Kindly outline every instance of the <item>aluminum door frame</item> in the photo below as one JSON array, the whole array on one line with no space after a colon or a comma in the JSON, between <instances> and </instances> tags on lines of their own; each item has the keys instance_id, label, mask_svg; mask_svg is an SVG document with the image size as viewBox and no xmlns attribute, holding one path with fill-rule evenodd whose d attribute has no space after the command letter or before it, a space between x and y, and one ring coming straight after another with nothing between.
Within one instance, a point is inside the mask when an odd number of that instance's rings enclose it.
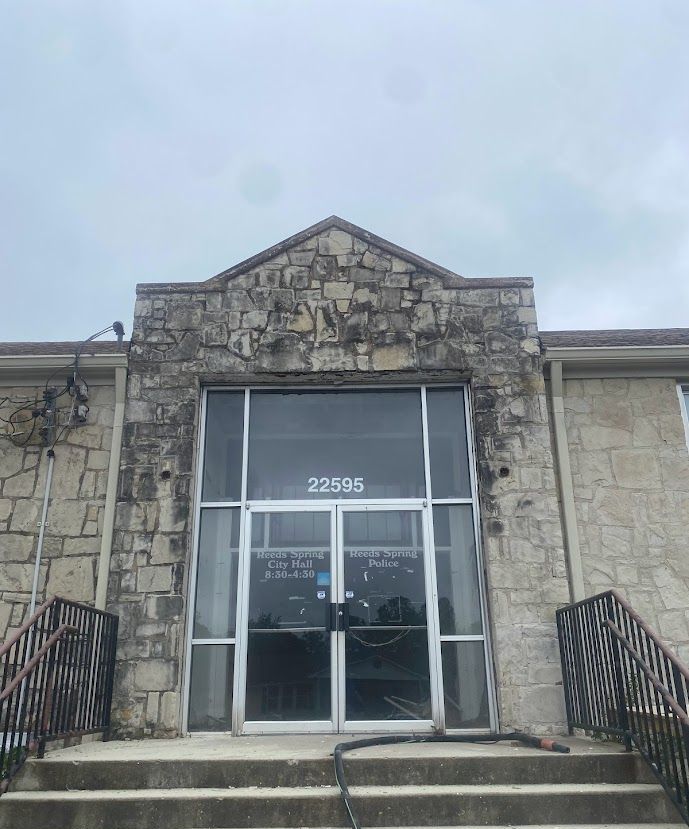
<instances>
[{"instance_id":1,"label":"aluminum door frame","mask_svg":"<svg viewBox=\"0 0 689 829\"><path fill-rule=\"evenodd\" d=\"M250 424L250 391L264 390L266 386L203 386L201 397L201 411L198 431L199 451L196 462L193 525L193 542L190 572L184 658L183 688L180 703L180 715L183 733L188 733L192 647L196 641L193 637L194 607L196 599L200 513L202 508L239 508L241 512L240 535L240 556L237 589L243 593L237 597L237 617L234 640L208 640L202 644L233 644L235 648L235 664L233 690L232 734L239 735L244 714L245 680L242 670L246 663L240 651L246 648L246 636L241 626L246 618L243 608L246 579L243 570L246 528L250 524L250 510L279 511L298 506L302 510L319 509L323 511L333 510L343 502L332 499L264 502L253 504L247 501L248 444ZM467 503L472 504L483 629L481 636L474 638L483 640L488 697L490 726L484 729L450 729L454 732L488 733L498 728L497 679L493 657L492 629L490 623L478 497L475 438L470 385L465 379L438 383L409 383L384 385L354 384L345 387L353 389L388 388L412 388L420 390L422 403L422 420L426 491L426 499L404 499L390 504L391 508L422 503L425 509L429 553L432 557L432 574L434 603L433 614L437 634L432 649L437 667L431 678L437 689L436 709L439 715L438 730L442 733L445 729L444 704L442 681L441 640L439 633L432 512L432 503ZM472 493L470 498L442 499L431 500L426 389L462 387L464 392L466 433ZM205 431L207 396L209 391L243 392L245 399L243 424L242 481L240 501L207 503L201 501L201 486L205 454ZM366 498L346 500L346 508L368 506L379 502ZM278 389L319 390L332 387L323 385L297 386L288 384ZM335 554L332 545L337 536L331 538L331 555ZM459 641L475 637L450 637ZM303 733L301 720L295 730ZM193 732L211 734L220 732Z\"/></svg>"},{"instance_id":2,"label":"aluminum door frame","mask_svg":"<svg viewBox=\"0 0 689 829\"><path fill-rule=\"evenodd\" d=\"M318 512L330 514L330 570L331 574L330 599L337 595L336 508L332 505L312 501L308 504L289 504L278 502L247 503L245 513L244 544L241 554L242 578L240 589L241 602L238 601L237 639L238 643L237 666L237 676L233 714L234 734L306 733L333 733L337 731L338 692L337 683L337 631L330 631L331 663L331 720L251 721L245 720L248 645L249 597L251 561L251 539L253 514Z\"/></svg>"},{"instance_id":3,"label":"aluminum door frame","mask_svg":"<svg viewBox=\"0 0 689 829\"><path fill-rule=\"evenodd\" d=\"M340 733L345 731L362 730L376 732L431 732L438 729L442 690L439 686L439 672L440 644L437 611L437 590L435 586L435 569L429 535L429 507L426 499L411 499L393 502L362 501L358 499L355 503L311 502L253 502L246 505L244 530L240 564L241 578L238 584L241 599L238 603L236 673L233 721L235 734L306 733ZM424 584L426 595L429 674L432 720L373 720L347 721L345 717L346 694L345 681L345 632L331 631L331 720L258 721L245 719L248 642L249 594L251 574L251 541L253 514L318 512L330 513L331 601L344 602L344 577L343 512L377 512L381 511L420 512L422 519L422 541L424 554Z\"/></svg>"},{"instance_id":4,"label":"aluminum door frame","mask_svg":"<svg viewBox=\"0 0 689 829\"><path fill-rule=\"evenodd\" d=\"M338 652L337 668L338 672L338 720L340 732L399 732L430 733L438 730L440 720L439 715L438 661L440 644L437 605L437 590L435 586L435 569L429 535L429 504L424 498L404 501L359 504L341 503L336 506L337 518L337 543L336 548L338 603L345 602L344 561L344 522L341 515L346 512L420 512L422 519L422 541L424 557L424 583L426 599L427 631L432 720L346 720L346 689L345 632L338 634L337 648Z\"/></svg>"}]
</instances>

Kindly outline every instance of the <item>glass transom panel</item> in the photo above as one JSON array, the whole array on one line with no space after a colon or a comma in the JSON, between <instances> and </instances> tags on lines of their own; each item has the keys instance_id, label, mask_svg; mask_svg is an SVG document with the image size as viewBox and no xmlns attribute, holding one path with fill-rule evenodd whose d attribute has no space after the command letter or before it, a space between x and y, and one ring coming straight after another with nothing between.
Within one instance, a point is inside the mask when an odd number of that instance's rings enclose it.
<instances>
[{"instance_id":1,"label":"glass transom panel","mask_svg":"<svg viewBox=\"0 0 689 829\"><path fill-rule=\"evenodd\" d=\"M353 498L382 499L420 498L425 495L421 409L419 390L345 390L341 391L261 391L252 393L250 408L248 500L349 499Z\"/></svg>"}]
</instances>

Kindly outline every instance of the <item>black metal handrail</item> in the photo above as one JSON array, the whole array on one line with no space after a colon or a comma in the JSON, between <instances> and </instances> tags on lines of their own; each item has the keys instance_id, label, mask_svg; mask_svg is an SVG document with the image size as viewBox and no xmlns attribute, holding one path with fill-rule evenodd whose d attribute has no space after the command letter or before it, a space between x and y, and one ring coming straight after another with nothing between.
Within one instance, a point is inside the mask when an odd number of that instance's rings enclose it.
<instances>
[{"instance_id":1,"label":"black metal handrail","mask_svg":"<svg viewBox=\"0 0 689 829\"><path fill-rule=\"evenodd\" d=\"M4 792L30 753L34 751L42 758L47 741L100 732L107 733L110 723L118 617L87 605L53 596L0 648L0 795Z\"/></svg>"},{"instance_id":2,"label":"black metal handrail","mask_svg":"<svg viewBox=\"0 0 689 829\"><path fill-rule=\"evenodd\" d=\"M630 750L634 746L646 761L684 819L689 825L689 715L686 708L689 695L689 670L635 611L618 591L610 590L556 611L567 719L570 733L576 729L619 736Z\"/></svg>"}]
</instances>

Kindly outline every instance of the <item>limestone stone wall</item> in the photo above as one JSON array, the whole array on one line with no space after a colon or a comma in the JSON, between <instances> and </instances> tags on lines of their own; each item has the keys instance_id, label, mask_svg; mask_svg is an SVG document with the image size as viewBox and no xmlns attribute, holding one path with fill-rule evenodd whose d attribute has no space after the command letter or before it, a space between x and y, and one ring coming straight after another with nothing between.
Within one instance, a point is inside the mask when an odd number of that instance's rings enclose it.
<instances>
[{"instance_id":1,"label":"limestone stone wall","mask_svg":"<svg viewBox=\"0 0 689 829\"><path fill-rule=\"evenodd\" d=\"M88 422L65 433L56 445L51 496L40 569L38 604L49 595L56 594L80 601L93 601L111 442L114 405L114 387L91 385ZM48 462L45 448L37 445L18 447L6 438L0 438L0 642L24 621L30 600ZM42 390L24 386L14 388L0 387L0 398L27 399L35 393L40 401ZM6 403L0 407L0 414L6 417L17 407ZM62 410L70 408L71 398L63 397Z\"/></svg>"},{"instance_id":2,"label":"limestone stone wall","mask_svg":"<svg viewBox=\"0 0 689 829\"><path fill-rule=\"evenodd\" d=\"M566 380L564 403L586 590L590 595L617 586L634 607L677 651L684 660L689 660L689 454L675 381L661 377Z\"/></svg>"},{"instance_id":3,"label":"limestone stone wall","mask_svg":"<svg viewBox=\"0 0 689 829\"><path fill-rule=\"evenodd\" d=\"M564 725L553 611L568 595L531 280L466 280L377 244L370 236L332 227L298 239L204 284L139 286L134 323L115 538L109 588L109 608L120 615L120 640L114 718L120 735L175 735L180 722L185 633L200 395L203 384L323 382L324 377L357 383L466 376L471 378L490 611L502 726L558 732Z\"/></svg>"}]
</instances>

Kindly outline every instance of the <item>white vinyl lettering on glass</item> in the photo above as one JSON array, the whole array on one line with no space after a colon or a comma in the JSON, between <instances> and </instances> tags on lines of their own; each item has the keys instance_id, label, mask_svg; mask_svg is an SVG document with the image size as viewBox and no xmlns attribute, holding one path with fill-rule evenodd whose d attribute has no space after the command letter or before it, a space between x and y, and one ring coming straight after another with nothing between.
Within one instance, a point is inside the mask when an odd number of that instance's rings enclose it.
<instances>
[{"instance_id":1,"label":"white vinyl lettering on glass","mask_svg":"<svg viewBox=\"0 0 689 829\"><path fill-rule=\"evenodd\" d=\"M309 477L307 482L308 492L316 493L320 492L341 493L362 493L364 490L364 477Z\"/></svg>"}]
</instances>

